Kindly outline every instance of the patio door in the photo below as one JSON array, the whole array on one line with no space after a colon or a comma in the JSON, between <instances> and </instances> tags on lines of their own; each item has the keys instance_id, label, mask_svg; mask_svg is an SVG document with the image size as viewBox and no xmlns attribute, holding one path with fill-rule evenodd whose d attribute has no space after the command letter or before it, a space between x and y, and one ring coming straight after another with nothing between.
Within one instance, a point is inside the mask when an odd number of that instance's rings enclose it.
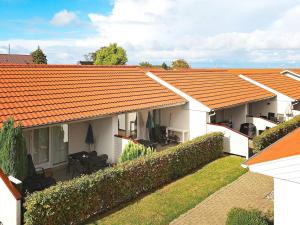
<instances>
[{"instance_id":1,"label":"patio door","mask_svg":"<svg viewBox=\"0 0 300 225\"><path fill-rule=\"evenodd\" d=\"M37 129L33 130L33 134L32 136L33 140L32 143L32 147L31 152L34 164L37 165L45 167L49 167L50 165L50 155L49 136L49 128L39 128L41 129Z\"/></svg>"},{"instance_id":2,"label":"patio door","mask_svg":"<svg viewBox=\"0 0 300 225\"><path fill-rule=\"evenodd\" d=\"M51 127L51 139L52 159L52 164L55 165L62 163L67 161L68 149L68 144L69 140L68 135L68 125L66 124L62 124L64 125L60 125Z\"/></svg>"}]
</instances>

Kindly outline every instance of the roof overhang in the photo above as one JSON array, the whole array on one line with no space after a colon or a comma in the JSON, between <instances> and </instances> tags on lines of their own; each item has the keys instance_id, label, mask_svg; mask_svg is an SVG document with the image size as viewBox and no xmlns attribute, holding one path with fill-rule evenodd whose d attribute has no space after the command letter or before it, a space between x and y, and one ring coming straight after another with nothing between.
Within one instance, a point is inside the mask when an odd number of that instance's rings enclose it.
<instances>
[{"instance_id":1,"label":"roof overhang","mask_svg":"<svg viewBox=\"0 0 300 225\"><path fill-rule=\"evenodd\" d=\"M139 109L123 111L120 111L109 114L105 114L97 116L81 118L72 120L57 121L57 122L43 124L32 126L24 126L22 127L26 130L29 130L39 128L53 126L61 124L64 124L69 123L67 124L76 123L89 121L111 117L121 114L125 113L129 113L143 111L158 109L168 108L173 107L180 106L186 104L186 102L184 101L179 103L174 104L170 104L154 107L150 107Z\"/></svg>"},{"instance_id":2,"label":"roof overhang","mask_svg":"<svg viewBox=\"0 0 300 225\"><path fill-rule=\"evenodd\" d=\"M257 102L262 101L276 97L276 95L274 95L272 96L259 99L257 99L249 101L241 102L243 103L234 104L222 107L216 108L211 109L213 110L219 110L232 108L240 106L251 103L253 103Z\"/></svg>"}]
</instances>

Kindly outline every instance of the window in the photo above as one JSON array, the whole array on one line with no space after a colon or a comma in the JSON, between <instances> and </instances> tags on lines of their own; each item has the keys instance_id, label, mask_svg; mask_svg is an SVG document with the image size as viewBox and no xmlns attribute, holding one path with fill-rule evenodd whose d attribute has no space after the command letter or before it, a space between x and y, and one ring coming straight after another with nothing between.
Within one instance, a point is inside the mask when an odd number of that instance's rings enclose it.
<instances>
[{"instance_id":1,"label":"window","mask_svg":"<svg viewBox=\"0 0 300 225\"><path fill-rule=\"evenodd\" d=\"M35 129L33 132L33 149L32 154L33 160L35 165L39 165L44 163L48 163L49 161L49 128L43 128L39 129Z\"/></svg>"},{"instance_id":2,"label":"window","mask_svg":"<svg viewBox=\"0 0 300 225\"><path fill-rule=\"evenodd\" d=\"M52 147L51 145L53 156L53 163L54 165L57 164L67 161L68 149L68 144L69 140L68 135L68 126L69 125L65 124L63 125L62 125L51 127L51 133Z\"/></svg>"},{"instance_id":3,"label":"window","mask_svg":"<svg viewBox=\"0 0 300 225\"><path fill-rule=\"evenodd\" d=\"M132 113L122 114L118 115L118 133L120 136L136 138L137 134L137 113L136 112Z\"/></svg>"}]
</instances>

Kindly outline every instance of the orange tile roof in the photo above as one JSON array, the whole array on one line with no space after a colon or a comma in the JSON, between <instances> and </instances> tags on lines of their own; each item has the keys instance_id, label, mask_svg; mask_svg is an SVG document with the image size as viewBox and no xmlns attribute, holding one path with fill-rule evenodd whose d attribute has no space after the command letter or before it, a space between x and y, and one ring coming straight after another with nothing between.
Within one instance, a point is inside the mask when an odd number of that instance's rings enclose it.
<instances>
[{"instance_id":1,"label":"orange tile roof","mask_svg":"<svg viewBox=\"0 0 300 225\"><path fill-rule=\"evenodd\" d=\"M281 73L285 69L247 69L243 70L229 70L230 72L243 75L264 85L270 88L287 96L296 100L300 100L300 82Z\"/></svg>"},{"instance_id":2,"label":"orange tile roof","mask_svg":"<svg viewBox=\"0 0 300 225\"><path fill-rule=\"evenodd\" d=\"M27 55L13 54L0 54L0 64L33 64L33 60L31 55Z\"/></svg>"},{"instance_id":3,"label":"orange tile roof","mask_svg":"<svg viewBox=\"0 0 300 225\"><path fill-rule=\"evenodd\" d=\"M171 105L182 104L186 101L168 89L159 84L148 77L136 67L124 66L115 67L109 66L52 65L1 65L0 68L0 125L11 116L18 122L22 122L24 127L30 127L76 120L86 119L129 111L168 106Z\"/></svg>"},{"instance_id":4,"label":"orange tile roof","mask_svg":"<svg viewBox=\"0 0 300 225\"><path fill-rule=\"evenodd\" d=\"M285 136L256 155L254 156L244 163L247 166L256 164L266 162L283 158L293 156L299 155L300 153L300 128L297 128L297 129Z\"/></svg>"},{"instance_id":5,"label":"orange tile roof","mask_svg":"<svg viewBox=\"0 0 300 225\"><path fill-rule=\"evenodd\" d=\"M188 69L186 70L171 70L163 71L151 70L151 72L157 76L205 105L211 109L218 109L230 107L238 105L270 98L275 95L242 79L237 76L230 73L225 69Z\"/></svg>"}]
</instances>

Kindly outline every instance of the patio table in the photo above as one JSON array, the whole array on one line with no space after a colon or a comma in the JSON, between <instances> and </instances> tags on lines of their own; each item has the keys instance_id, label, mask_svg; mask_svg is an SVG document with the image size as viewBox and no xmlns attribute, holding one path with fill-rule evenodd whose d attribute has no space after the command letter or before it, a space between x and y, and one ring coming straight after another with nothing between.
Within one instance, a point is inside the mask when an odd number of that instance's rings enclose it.
<instances>
[{"instance_id":1,"label":"patio table","mask_svg":"<svg viewBox=\"0 0 300 225\"><path fill-rule=\"evenodd\" d=\"M91 169L92 158L89 154L89 153L85 151L81 151L81 152L74 153L69 155L69 157L70 157L75 160L79 160L79 161L84 168L89 172L87 173L91 173L92 170Z\"/></svg>"}]
</instances>

